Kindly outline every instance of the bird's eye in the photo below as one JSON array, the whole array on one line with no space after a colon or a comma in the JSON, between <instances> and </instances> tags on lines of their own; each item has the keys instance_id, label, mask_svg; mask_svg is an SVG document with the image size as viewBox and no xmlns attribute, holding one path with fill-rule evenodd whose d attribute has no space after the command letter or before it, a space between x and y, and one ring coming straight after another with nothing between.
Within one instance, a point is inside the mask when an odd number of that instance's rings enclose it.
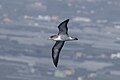
<instances>
[{"instance_id":1,"label":"bird's eye","mask_svg":"<svg viewBox=\"0 0 120 80\"><path fill-rule=\"evenodd\" d=\"M55 37L53 36L49 37L51 38Z\"/></svg>"}]
</instances>

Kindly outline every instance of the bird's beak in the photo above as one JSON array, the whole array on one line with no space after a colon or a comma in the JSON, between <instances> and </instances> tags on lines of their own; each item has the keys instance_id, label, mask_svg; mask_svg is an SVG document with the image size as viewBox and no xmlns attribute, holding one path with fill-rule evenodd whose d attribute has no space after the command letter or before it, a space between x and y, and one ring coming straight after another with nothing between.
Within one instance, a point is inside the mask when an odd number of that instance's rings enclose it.
<instances>
[{"instance_id":1,"label":"bird's beak","mask_svg":"<svg viewBox=\"0 0 120 80\"><path fill-rule=\"evenodd\" d=\"M48 38L48 40L51 40L51 38Z\"/></svg>"}]
</instances>

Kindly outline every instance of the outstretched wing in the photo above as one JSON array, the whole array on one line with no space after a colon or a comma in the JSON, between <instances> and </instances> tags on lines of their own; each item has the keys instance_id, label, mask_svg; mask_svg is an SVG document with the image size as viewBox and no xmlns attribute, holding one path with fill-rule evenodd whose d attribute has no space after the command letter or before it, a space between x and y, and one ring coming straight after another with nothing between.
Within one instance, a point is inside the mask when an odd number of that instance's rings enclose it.
<instances>
[{"instance_id":1,"label":"outstretched wing","mask_svg":"<svg viewBox=\"0 0 120 80\"><path fill-rule=\"evenodd\" d=\"M69 19L68 19L64 21L57 27L59 28L59 32L58 35L61 34L67 34L68 36L68 30L67 25L69 21Z\"/></svg>"},{"instance_id":2,"label":"outstretched wing","mask_svg":"<svg viewBox=\"0 0 120 80\"><path fill-rule=\"evenodd\" d=\"M55 66L57 67L58 62L59 58L59 55L61 50L63 46L65 41L56 41L56 42L52 49L52 55L53 61Z\"/></svg>"}]
</instances>

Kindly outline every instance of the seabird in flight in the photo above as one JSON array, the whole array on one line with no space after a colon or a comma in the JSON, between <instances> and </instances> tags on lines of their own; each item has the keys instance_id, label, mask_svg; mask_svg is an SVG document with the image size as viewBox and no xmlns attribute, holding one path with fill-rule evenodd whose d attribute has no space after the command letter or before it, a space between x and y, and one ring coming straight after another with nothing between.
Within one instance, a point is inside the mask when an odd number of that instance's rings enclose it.
<instances>
[{"instance_id":1,"label":"seabird in flight","mask_svg":"<svg viewBox=\"0 0 120 80\"><path fill-rule=\"evenodd\" d=\"M50 36L51 37L48 39L52 40L56 41L56 42L52 49L52 57L54 65L57 67L58 62L59 58L59 55L62 48L65 42L65 41L69 41L78 40L78 38L70 37L68 34L68 30L67 25L69 21L69 19L68 19L64 21L58 26L59 31L58 35L54 35Z\"/></svg>"}]
</instances>

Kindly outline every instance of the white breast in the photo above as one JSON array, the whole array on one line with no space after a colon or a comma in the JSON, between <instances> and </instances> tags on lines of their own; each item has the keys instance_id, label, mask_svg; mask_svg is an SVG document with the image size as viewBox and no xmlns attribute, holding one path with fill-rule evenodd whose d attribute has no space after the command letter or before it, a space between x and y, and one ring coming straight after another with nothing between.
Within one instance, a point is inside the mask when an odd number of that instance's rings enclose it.
<instances>
[{"instance_id":1,"label":"white breast","mask_svg":"<svg viewBox=\"0 0 120 80\"><path fill-rule=\"evenodd\" d=\"M69 40L69 37L66 35L60 35L55 39L53 40L57 40L64 41Z\"/></svg>"},{"instance_id":2,"label":"white breast","mask_svg":"<svg viewBox=\"0 0 120 80\"><path fill-rule=\"evenodd\" d=\"M57 41L61 40L61 37L59 36L53 40Z\"/></svg>"}]
</instances>

